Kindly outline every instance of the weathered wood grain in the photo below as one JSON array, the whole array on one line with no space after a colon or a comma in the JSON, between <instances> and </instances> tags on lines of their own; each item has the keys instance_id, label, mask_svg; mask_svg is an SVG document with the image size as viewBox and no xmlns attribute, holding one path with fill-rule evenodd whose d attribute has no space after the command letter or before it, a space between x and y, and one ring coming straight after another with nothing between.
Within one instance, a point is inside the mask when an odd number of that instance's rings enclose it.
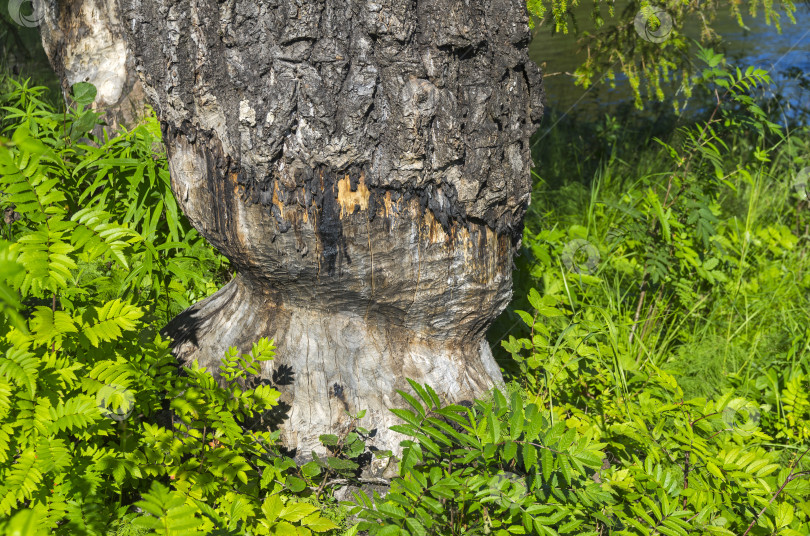
<instances>
[{"instance_id":1,"label":"weathered wood grain","mask_svg":"<svg viewBox=\"0 0 810 536\"><path fill-rule=\"evenodd\" d=\"M145 115L145 96L134 68L134 57L128 46L128 40L120 18L120 9L117 0L35 0L37 12L43 14L40 29L44 49L55 72L61 81L64 93L68 95L71 86L78 82L90 82L97 88L98 94L94 107L104 112L107 124L114 128L120 125L131 126Z\"/></svg>"},{"instance_id":2,"label":"weathered wood grain","mask_svg":"<svg viewBox=\"0 0 810 536\"><path fill-rule=\"evenodd\" d=\"M246 350L260 336L273 337L278 345L278 357L263 373L276 380L290 412L283 426L285 443L305 454L316 447L319 433L338 432L349 423L348 415L366 409L365 427L377 428L376 447L396 450L400 437L386 429L394 421L388 409L403 404L395 389L407 389L406 377L431 384L448 399L458 401L478 396L502 379L483 334L511 297L511 255L520 238L530 191L530 138L543 112L540 72L527 56L529 33L523 0L269 0L121 0L123 15L144 87L162 122L175 194L192 224L235 264L240 276L217 294L183 313L169 325L178 358L215 367L228 345Z\"/></svg>"}]
</instances>

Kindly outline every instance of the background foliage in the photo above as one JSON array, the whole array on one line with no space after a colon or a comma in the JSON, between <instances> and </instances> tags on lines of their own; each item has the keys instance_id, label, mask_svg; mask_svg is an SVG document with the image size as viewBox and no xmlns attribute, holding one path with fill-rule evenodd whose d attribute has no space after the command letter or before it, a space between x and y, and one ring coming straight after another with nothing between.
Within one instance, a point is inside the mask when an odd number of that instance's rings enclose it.
<instances>
[{"instance_id":1,"label":"background foliage","mask_svg":"<svg viewBox=\"0 0 810 536\"><path fill-rule=\"evenodd\" d=\"M273 354L273 344L261 339L246 356L232 349L218 371L178 367L157 330L176 312L217 289L229 276L226 262L201 239L180 214L170 190L167 167L155 119L112 137L95 135L98 115L88 109L96 89L85 83L74 85L69 109L56 114L38 89L6 78L0 144L0 187L5 218L4 240L1 245L3 332L0 346L0 514L8 520L7 533L103 534L112 531L133 533L139 527L158 534L252 533L305 535L336 530L340 519L328 509L294 499L331 473L317 465L302 469L278 451L276 434L254 424L277 403L278 392L266 383L250 381ZM216 383L212 371L225 379L225 388Z\"/></svg>"},{"instance_id":2,"label":"background foliage","mask_svg":"<svg viewBox=\"0 0 810 536\"><path fill-rule=\"evenodd\" d=\"M671 107L648 106L649 115L627 114L603 118L551 117L557 127L536 148L535 190L516 272L516 301L489 333L508 384L469 406L445 405L429 387L412 383L398 410L405 450L387 494L354 488L346 503L336 501L335 490L365 484L360 467L368 457L362 412L346 435L321 437L330 454L298 466L277 444L277 434L262 423L272 421L279 393L257 374L275 352L271 341L259 340L247 355L231 348L219 371L177 366L158 330L179 311L214 292L231 278L231 268L177 212L157 122L151 117L127 132L107 133L90 107L96 90L88 84L75 85L66 107L53 105L45 89L15 77L3 76L0 100L0 208L4 213L0 258L0 529L8 534L381 534L664 534L810 534L810 403L808 271L810 136L801 115L780 116L780 95L762 99L771 74L756 68L736 69L708 47L691 56L678 26L663 50L640 40L631 24L584 38L597 57L618 59L639 92L646 82L655 101L667 74L679 71L697 105L693 115L676 114ZM565 4L530 2L530 10L550 16L558 32L571 19ZM666 3L678 20L699 12L697 4ZM600 65L596 59L579 74L585 84Z\"/></svg>"},{"instance_id":3,"label":"background foliage","mask_svg":"<svg viewBox=\"0 0 810 536\"><path fill-rule=\"evenodd\" d=\"M581 4L578 0L527 0L528 9L533 18L532 27L539 26L539 30L565 34L572 32L579 36L578 44L585 53L583 63L572 73L576 84L586 88L597 82L606 81L612 86L620 78L625 78L629 83L637 108L642 109L645 103L670 101L682 103L689 98L695 82L692 78L700 69L700 64L693 61L695 45L706 47L719 44L721 38L715 25L719 12L728 13L741 28L745 27L744 16L763 17L768 24L780 29L782 24L796 24L797 5L791 0L782 0L778 2L738 1L645 0L622 2L591 0L590 21L578 20L574 9ZM580 28L590 22L594 29L587 31ZM672 96L678 94L683 97L676 101Z\"/></svg>"}]
</instances>

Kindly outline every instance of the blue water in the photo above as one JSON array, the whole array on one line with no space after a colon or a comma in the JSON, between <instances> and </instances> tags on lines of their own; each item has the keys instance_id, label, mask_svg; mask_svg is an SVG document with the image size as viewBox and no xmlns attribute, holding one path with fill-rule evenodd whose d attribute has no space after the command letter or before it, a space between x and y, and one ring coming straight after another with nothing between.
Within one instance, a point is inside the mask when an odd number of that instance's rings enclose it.
<instances>
[{"instance_id":1,"label":"blue water","mask_svg":"<svg viewBox=\"0 0 810 536\"><path fill-rule=\"evenodd\" d=\"M725 54L730 63L743 67L753 65L768 69L776 82L770 91L781 95L782 109L773 112L795 118L798 109L810 110L810 14L807 5L802 5L795 15L797 23L793 24L786 17L782 18L781 33L772 25L767 25L761 12L757 18L744 17L747 28L741 28L729 14L720 12L714 25L723 40L718 51ZM530 46L530 55L544 70L548 105L559 112L580 113L602 115L618 105L632 100L631 90L624 79L617 75L616 88L611 90L606 83L597 83L587 91L575 85L571 74L584 59L584 54L578 51L577 36L572 33L551 35L548 28L539 27ZM582 30L592 30L589 15L590 6L581 5L574 9ZM797 78L796 73L808 73L804 82ZM616 13L622 13L617 4Z\"/></svg>"}]
</instances>

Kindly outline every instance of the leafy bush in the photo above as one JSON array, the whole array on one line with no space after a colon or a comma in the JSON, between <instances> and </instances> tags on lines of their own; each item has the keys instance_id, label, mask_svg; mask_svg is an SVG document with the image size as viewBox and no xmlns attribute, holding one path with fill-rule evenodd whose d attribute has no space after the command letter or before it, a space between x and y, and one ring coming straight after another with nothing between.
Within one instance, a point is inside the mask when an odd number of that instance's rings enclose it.
<instances>
[{"instance_id":1,"label":"leafy bush","mask_svg":"<svg viewBox=\"0 0 810 536\"><path fill-rule=\"evenodd\" d=\"M757 428L758 405L729 394L717 400L696 399L684 401L674 379L665 373L628 372L624 380L629 391L620 395L609 389L593 397L585 408L572 403L565 395L572 384L599 385L611 372L593 362L594 368L562 383L536 403L525 404L519 389L507 400L497 389L491 402L477 402L473 407L443 406L431 387L412 384L419 398L403 393L412 409L395 411L407 424L393 428L415 439L403 443L405 447L398 477L385 497L357 494L354 513L365 520L358 527L378 535L417 534L601 534L741 534L753 526L752 534L802 534L810 525L810 484L799 478L810 471L799 471L797 458L787 468L779 463L779 453L765 449L771 439Z\"/></svg>"},{"instance_id":2,"label":"leafy bush","mask_svg":"<svg viewBox=\"0 0 810 536\"><path fill-rule=\"evenodd\" d=\"M2 96L5 112L0 121L3 135L12 137L3 144L2 204L7 216L6 238L18 243L13 248L26 272L20 285L23 291L41 299L57 294L59 300L86 300L89 288L102 297L133 297L152 314L163 312L165 321L194 301L211 294L226 275L224 258L215 253L180 214L171 190L166 155L162 150L159 127L154 118L112 138L93 136L99 115L88 108L97 93L91 84L76 84L72 98L76 106L64 113L56 113L43 98L44 89L7 79L13 91Z\"/></svg>"},{"instance_id":3,"label":"leafy bush","mask_svg":"<svg viewBox=\"0 0 810 536\"><path fill-rule=\"evenodd\" d=\"M217 289L224 263L177 212L155 119L113 137L96 137L98 115L88 109L96 90L87 83L73 86L73 107L59 115L42 99L42 89L10 81L13 91L3 97L2 133L11 137L0 139L0 201L6 213L6 241L0 242L0 299L3 305L0 376L0 514L10 518L3 529L25 533L104 534L111 530L131 533L137 526L158 534L204 534L216 529L254 534L308 534L328 532L338 528L317 506L295 499L314 481L294 476L302 471L277 449L277 432L253 429L252 423L277 404L279 393L269 385L254 380L263 362L274 357L272 343L260 339L248 355L231 348L218 372L223 384L196 364L180 369L156 330L169 315ZM307 471L314 479L320 470Z\"/></svg>"},{"instance_id":4,"label":"leafy bush","mask_svg":"<svg viewBox=\"0 0 810 536\"><path fill-rule=\"evenodd\" d=\"M400 465L400 476L393 481L391 491L383 498L376 496L371 498L362 492L356 497L360 505L353 512L365 520L358 527L379 535L414 534L544 534L548 530L582 533L584 524L608 520L600 513L600 505L610 498L592 478L602 464L604 445L590 440L560 422L551 423L548 414L533 404L526 405L518 391L508 400L496 389L492 401L477 401L471 408L455 405L443 406L433 389L410 382L419 398L400 392L412 409L392 410L407 423L391 428L415 439L402 443L405 447Z\"/></svg>"},{"instance_id":5,"label":"leafy bush","mask_svg":"<svg viewBox=\"0 0 810 536\"><path fill-rule=\"evenodd\" d=\"M598 478L613 490L613 530L646 534L675 498L679 509L690 512L688 532L748 534L800 534L809 531L807 405L810 309L808 305L806 194L798 181L809 163L808 127L777 126L769 122L753 97L755 86L769 82L763 71L728 69L719 55L704 50L703 90L716 97L701 120L642 147L631 133L617 133L592 179L587 174L579 184L567 178L589 168L581 162L560 161L539 179L538 194L524 239L527 255L518 261L526 294L515 308L512 330L504 333L502 364L525 397L585 436L605 444L606 468Z\"/></svg>"},{"instance_id":6,"label":"leafy bush","mask_svg":"<svg viewBox=\"0 0 810 536\"><path fill-rule=\"evenodd\" d=\"M702 120L640 151L609 124L598 134L604 145L596 181L578 185L552 178L539 186L557 190L532 205L519 277L524 289L501 347L509 389L468 405L444 405L429 386L410 383L415 394L401 393L409 408L393 410L404 422L393 429L407 436L398 474L386 496L359 491L347 506L357 522L346 534L601 534L807 534L810 528L808 360L807 329L809 325L806 204L793 185L796 168L810 166L808 138L770 123L750 95L769 79L764 71L726 69L722 58L706 50L702 87L719 98ZM330 492L339 486L366 484L359 474L369 431L359 426L362 411L345 434L320 437L329 453L299 467L277 445L278 434L266 427L280 394L257 374L275 352L271 341L259 340L247 355L230 348L218 371L178 366L158 330L176 312L211 293L229 278L229 267L177 211L155 119L110 137L89 108L96 91L87 84L76 84L68 110L58 114L44 99L42 89L9 80L0 117L0 205L6 218L0 256L0 530L25 534L334 534L350 523ZM778 195L764 187L779 183Z\"/></svg>"},{"instance_id":7,"label":"leafy bush","mask_svg":"<svg viewBox=\"0 0 810 536\"><path fill-rule=\"evenodd\" d=\"M810 483L797 479L804 473L795 454L788 465L782 462L780 450L773 449L773 437L762 431L760 418L767 408L759 402L737 396L730 387L718 399L686 398L674 377L651 364L639 365L615 353L615 327L608 316L586 311L574 314L560 306L545 305L539 293L533 292L529 299L539 307L528 319L537 335L533 340L512 338L505 346L520 363L538 363L534 372L540 375L534 397L558 420L592 440L603 443L607 457L598 479L618 498L609 511L614 520L612 530L634 528L640 534L653 533L651 527L662 525L680 535L681 531L663 521L667 511L683 513L690 522L682 528L717 534L742 534L751 522L774 533L797 534L810 526ZM549 317L561 321L553 327L545 325Z\"/></svg>"}]
</instances>

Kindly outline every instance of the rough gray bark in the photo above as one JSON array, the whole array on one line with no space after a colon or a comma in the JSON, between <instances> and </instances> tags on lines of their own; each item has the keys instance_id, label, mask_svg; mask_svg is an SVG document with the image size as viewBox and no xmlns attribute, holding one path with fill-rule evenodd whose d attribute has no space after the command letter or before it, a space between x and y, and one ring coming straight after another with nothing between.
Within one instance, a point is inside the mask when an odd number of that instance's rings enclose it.
<instances>
[{"instance_id":1,"label":"rough gray bark","mask_svg":"<svg viewBox=\"0 0 810 536\"><path fill-rule=\"evenodd\" d=\"M163 126L175 194L193 225L238 267L239 276L218 293L183 313L166 329L175 337L175 354L215 369L228 345L246 350L259 336L273 337L279 354L263 373L275 380L290 411L282 430L285 442L305 454L318 445L318 434L340 432L353 412L368 410L363 426L377 429L376 447L397 450L400 438L386 428L395 421L388 408L402 406L395 389L408 389L405 377L429 383L449 400L459 401L479 396L502 379L483 334L511 297L511 255L519 239L530 192L530 139L543 111L539 69L527 57L529 34L524 0L121 0L138 70Z\"/></svg>"},{"instance_id":2,"label":"rough gray bark","mask_svg":"<svg viewBox=\"0 0 810 536\"><path fill-rule=\"evenodd\" d=\"M120 9L117 0L34 0L43 17L40 26L43 46L53 68L61 82L64 93L68 96L71 85L78 82L90 82L96 86L99 93L93 107L104 112L107 124L114 128L120 125L130 126L145 115L145 98L140 81L134 69L134 57L129 49L125 29L121 26Z\"/></svg>"}]
</instances>

